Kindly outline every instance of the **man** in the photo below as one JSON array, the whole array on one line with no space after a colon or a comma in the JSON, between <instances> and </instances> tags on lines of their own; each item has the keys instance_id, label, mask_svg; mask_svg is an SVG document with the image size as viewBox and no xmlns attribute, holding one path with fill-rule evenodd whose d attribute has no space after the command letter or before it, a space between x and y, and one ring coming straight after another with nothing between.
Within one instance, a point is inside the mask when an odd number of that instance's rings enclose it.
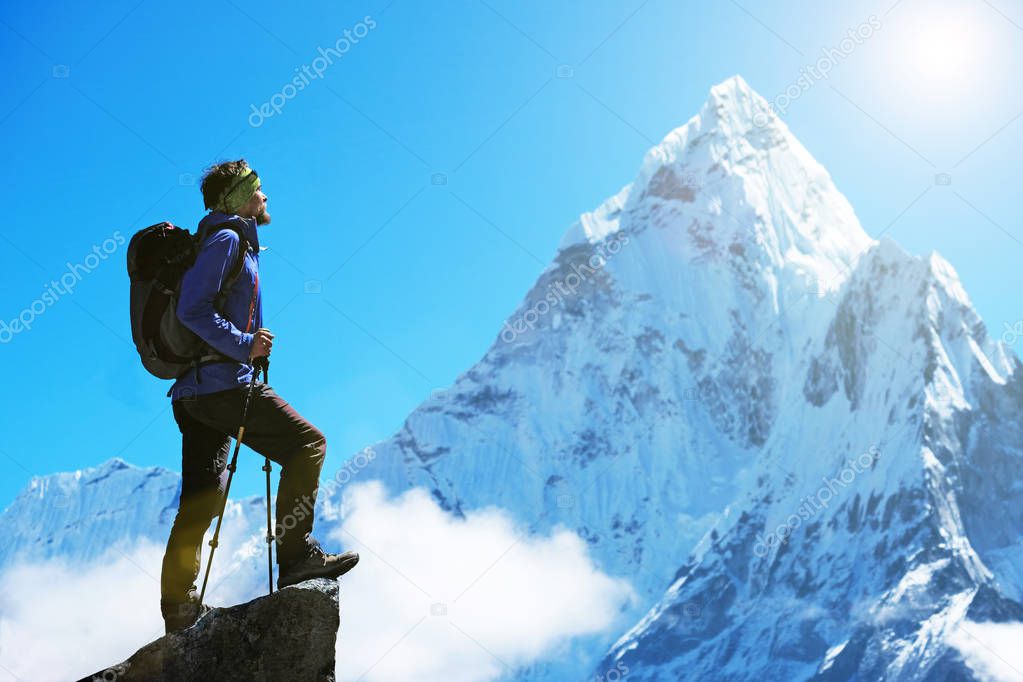
<instances>
[{"instance_id":1,"label":"man","mask_svg":"<svg viewBox=\"0 0 1023 682\"><path fill-rule=\"evenodd\" d=\"M201 249L192 268L183 276L177 310L178 319L211 347L218 358L197 365L176 380L170 391L174 416L182 435L182 485L178 512L172 528L162 566L161 609L168 633L192 625L208 607L200 604L195 583L200 567L202 540L224 494L231 437L237 433L247 390L257 358L269 358L275 335L262 327L258 228L272 222L258 176L243 159L215 165L204 174L201 185L205 206L212 211L200 221ZM276 542L279 588L314 577L337 577L349 571L359 560L358 553L326 554L312 537L313 509L326 450L326 437L263 382L255 387L246 422L243 443L282 466L276 509L278 528ZM239 276L217 297L242 248L248 246ZM296 525L281 524L289 516Z\"/></svg>"}]
</instances>

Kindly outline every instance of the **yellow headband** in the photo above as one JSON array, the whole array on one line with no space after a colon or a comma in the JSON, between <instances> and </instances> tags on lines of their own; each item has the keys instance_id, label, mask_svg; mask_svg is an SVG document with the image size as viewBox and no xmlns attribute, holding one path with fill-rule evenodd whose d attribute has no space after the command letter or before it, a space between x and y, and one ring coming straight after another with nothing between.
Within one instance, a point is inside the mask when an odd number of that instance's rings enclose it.
<instances>
[{"instance_id":1,"label":"yellow headband","mask_svg":"<svg viewBox=\"0 0 1023 682\"><path fill-rule=\"evenodd\" d=\"M261 186L261 182L256 172L250 168L245 168L239 177L234 183L220 198L214 208L228 214L234 214L243 207Z\"/></svg>"}]
</instances>

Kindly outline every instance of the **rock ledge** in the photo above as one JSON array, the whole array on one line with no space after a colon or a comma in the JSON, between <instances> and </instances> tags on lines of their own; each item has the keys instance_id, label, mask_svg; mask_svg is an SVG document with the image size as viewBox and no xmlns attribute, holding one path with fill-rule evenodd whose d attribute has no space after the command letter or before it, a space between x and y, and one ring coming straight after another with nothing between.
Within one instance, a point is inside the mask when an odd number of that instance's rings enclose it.
<instances>
[{"instance_id":1,"label":"rock ledge","mask_svg":"<svg viewBox=\"0 0 1023 682\"><path fill-rule=\"evenodd\" d=\"M138 680L217 680L221 682L237 680L285 680L334 681L336 636L339 626L338 584L336 580L315 578L237 606L213 609L188 629L162 637L141 648L127 660L82 679L127 682Z\"/></svg>"}]
</instances>

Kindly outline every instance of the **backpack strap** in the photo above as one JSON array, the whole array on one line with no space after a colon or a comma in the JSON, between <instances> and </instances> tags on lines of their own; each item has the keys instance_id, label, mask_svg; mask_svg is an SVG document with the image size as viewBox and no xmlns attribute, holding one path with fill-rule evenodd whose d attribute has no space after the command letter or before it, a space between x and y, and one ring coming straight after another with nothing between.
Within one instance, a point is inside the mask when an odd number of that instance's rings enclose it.
<instances>
[{"instance_id":1,"label":"backpack strap","mask_svg":"<svg viewBox=\"0 0 1023 682\"><path fill-rule=\"evenodd\" d=\"M222 282L219 290L214 298L213 305L217 313L223 315L228 291L238 279L244 268L245 256L251 249L250 243L240 230L229 221L212 226L198 234L198 247L200 248L207 237L213 230L226 229L232 230L239 237L239 247L237 256L227 276ZM200 366L217 362L237 362L232 358L225 355L204 343L205 352L192 359L191 367L181 374L194 370L197 384L202 382L199 371ZM254 304L256 293L254 288L253 297L252 308Z\"/></svg>"},{"instance_id":2,"label":"backpack strap","mask_svg":"<svg viewBox=\"0 0 1023 682\"><path fill-rule=\"evenodd\" d=\"M222 315L227 293L238 278L244 268L245 256L251 249L250 243L238 228L229 220L209 227L197 234L197 248L201 248L206 239L214 230L229 229L235 233L239 240L239 249L234 263L227 276L221 283L220 289L214 298L214 309Z\"/></svg>"},{"instance_id":3,"label":"backpack strap","mask_svg":"<svg viewBox=\"0 0 1023 682\"><path fill-rule=\"evenodd\" d=\"M235 230L239 237L239 250L234 263L226 278L222 281L220 289L214 300L214 307L218 313L223 314L223 308L226 302L227 292L233 285L240 275L244 268L245 256L250 251L250 246L247 239L239 232Z\"/></svg>"}]
</instances>

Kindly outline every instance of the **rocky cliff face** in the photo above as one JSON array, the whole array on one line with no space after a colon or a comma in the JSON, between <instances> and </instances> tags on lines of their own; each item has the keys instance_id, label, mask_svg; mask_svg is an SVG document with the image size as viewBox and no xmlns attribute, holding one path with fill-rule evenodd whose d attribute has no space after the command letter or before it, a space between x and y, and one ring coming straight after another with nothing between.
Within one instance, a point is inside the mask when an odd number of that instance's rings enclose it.
<instances>
[{"instance_id":1,"label":"rocky cliff face","mask_svg":"<svg viewBox=\"0 0 1023 682\"><path fill-rule=\"evenodd\" d=\"M339 625L338 584L336 580L318 579L303 582L238 606L212 609L190 628L164 636L140 649L127 660L86 677L82 680L155 681L178 682L184 680L250 681L271 682L291 680L332 682L335 678L335 643Z\"/></svg>"}]
</instances>

